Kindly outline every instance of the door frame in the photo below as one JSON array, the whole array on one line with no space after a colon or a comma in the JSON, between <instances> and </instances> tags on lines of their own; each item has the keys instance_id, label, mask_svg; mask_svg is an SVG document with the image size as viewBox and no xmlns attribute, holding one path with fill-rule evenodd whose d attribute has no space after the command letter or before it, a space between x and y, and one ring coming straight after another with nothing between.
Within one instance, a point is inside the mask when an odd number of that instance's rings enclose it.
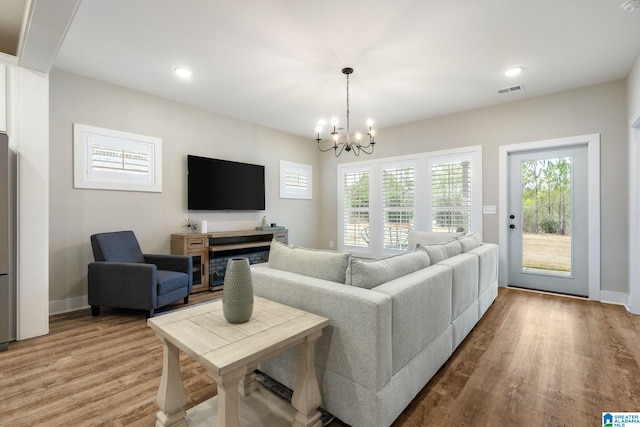
<instances>
[{"instance_id":1,"label":"door frame","mask_svg":"<svg viewBox=\"0 0 640 427\"><path fill-rule=\"evenodd\" d=\"M588 228L589 232L588 241L588 296L590 300L600 301L600 179L600 133L584 135L499 146L499 275L498 282L500 287L506 287L509 279L508 246L508 154L524 151L569 147L577 145L587 145L588 157Z\"/></svg>"},{"instance_id":2,"label":"door frame","mask_svg":"<svg viewBox=\"0 0 640 427\"><path fill-rule=\"evenodd\" d=\"M632 117L630 124L629 158L629 257L628 302L626 305L628 311L633 314L640 315L640 265L637 261L640 256L640 226L635 220L640 214L640 186L638 182L640 178L640 172L637 171L640 166L640 111Z\"/></svg>"}]
</instances>

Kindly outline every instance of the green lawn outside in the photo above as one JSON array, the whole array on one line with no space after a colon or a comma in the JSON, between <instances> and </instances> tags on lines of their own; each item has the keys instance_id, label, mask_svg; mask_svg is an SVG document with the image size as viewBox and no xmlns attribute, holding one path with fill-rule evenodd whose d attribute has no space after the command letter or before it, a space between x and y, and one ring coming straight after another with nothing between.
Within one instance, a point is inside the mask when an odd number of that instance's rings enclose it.
<instances>
[{"instance_id":1,"label":"green lawn outside","mask_svg":"<svg viewBox=\"0 0 640 427\"><path fill-rule=\"evenodd\" d=\"M571 237L566 235L546 234L539 234L523 233L523 268L530 268L544 270L566 272L570 272L571 268Z\"/></svg>"}]
</instances>

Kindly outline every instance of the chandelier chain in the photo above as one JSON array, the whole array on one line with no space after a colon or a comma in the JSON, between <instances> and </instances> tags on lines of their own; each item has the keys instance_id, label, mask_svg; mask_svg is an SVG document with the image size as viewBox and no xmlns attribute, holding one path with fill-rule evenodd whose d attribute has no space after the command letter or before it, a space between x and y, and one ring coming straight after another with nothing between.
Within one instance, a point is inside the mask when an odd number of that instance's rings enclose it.
<instances>
[{"instance_id":1,"label":"chandelier chain","mask_svg":"<svg viewBox=\"0 0 640 427\"><path fill-rule=\"evenodd\" d=\"M349 95L349 74L346 74L346 105L347 103L346 110L347 132L347 143L349 143L350 139L350 116Z\"/></svg>"}]
</instances>

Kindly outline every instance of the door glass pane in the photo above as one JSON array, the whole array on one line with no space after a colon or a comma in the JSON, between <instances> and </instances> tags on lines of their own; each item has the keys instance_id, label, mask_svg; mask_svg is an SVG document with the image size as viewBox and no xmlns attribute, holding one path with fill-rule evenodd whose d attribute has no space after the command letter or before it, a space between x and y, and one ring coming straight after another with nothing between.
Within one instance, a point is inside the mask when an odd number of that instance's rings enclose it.
<instances>
[{"instance_id":1,"label":"door glass pane","mask_svg":"<svg viewBox=\"0 0 640 427\"><path fill-rule=\"evenodd\" d=\"M523 247L522 272L562 275L571 275L571 259L571 220L572 216L571 189L571 156L551 159L522 161L522 215Z\"/></svg>"}]
</instances>

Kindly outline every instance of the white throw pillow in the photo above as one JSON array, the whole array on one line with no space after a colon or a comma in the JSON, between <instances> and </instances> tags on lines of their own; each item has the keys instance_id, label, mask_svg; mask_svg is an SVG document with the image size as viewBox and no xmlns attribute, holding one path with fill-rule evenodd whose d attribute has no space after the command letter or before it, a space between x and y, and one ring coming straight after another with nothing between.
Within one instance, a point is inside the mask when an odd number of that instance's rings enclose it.
<instances>
[{"instance_id":1,"label":"white throw pillow","mask_svg":"<svg viewBox=\"0 0 640 427\"><path fill-rule=\"evenodd\" d=\"M443 244L464 235L464 232L452 233L428 232L422 231L410 230L408 234L408 248L412 250L416 248L418 244L425 246L435 244Z\"/></svg>"},{"instance_id":2,"label":"white throw pillow","mask_svg":"<svg viewBox=\"0 0 640 427\"><path fill-rule=\"evenodd\" d=\"M345 283L346 277L346 271L349 263L350 253L320 250L288 246L280 242L273 240L271 244L269 259L269 268L272 268L335 282L340 283Z\"/></svg>"},{"instance_id":3,"label":"white throw pillow","mask_svg":"<svg viewBox=\"0 0 640 427\"><path fill-rule=\"evenodd\" d=\"M462 248L461 244L458 240L454 239L450 241L443 244L447 250L447 257L449 258L458 255L462 253Z\"/></svg>"},{"instance_id":4,"label":"white throw pillow","mask_svg":"<svg viewBox=\"0 0 640 427\"><path fill-rule=\"evenodd\" d=\"M462 248L462 254L477 247L482 244L482 238L479 232L475 231L460 237L457 239L460 243Z\"/></svg>"},{"instance_id":5,"label":"white throw pillow","mask_svg":"<svg viewBox=\"0 0 640 427\"><path fill-rule=\"evenodd\" d=\"M430 260L431 265L435 264L443 260L448 258L448 253L447 248L444 244L423 245L419 244L417 249L425 251L428 255Z\"/></svg>"},{"instance_id":6,"label":"white throw pillow","mask_svg":"<svg viewBox=\"0 0 640 427\"><path fill-rule=\"evenodd\" d=\"M430 266L430 260L426 251L416 250L416 251L377 260L365 260L352 258L346 276L346 284L367 289L371 289L379 285Z\"/></svg>"}]
</instances>

